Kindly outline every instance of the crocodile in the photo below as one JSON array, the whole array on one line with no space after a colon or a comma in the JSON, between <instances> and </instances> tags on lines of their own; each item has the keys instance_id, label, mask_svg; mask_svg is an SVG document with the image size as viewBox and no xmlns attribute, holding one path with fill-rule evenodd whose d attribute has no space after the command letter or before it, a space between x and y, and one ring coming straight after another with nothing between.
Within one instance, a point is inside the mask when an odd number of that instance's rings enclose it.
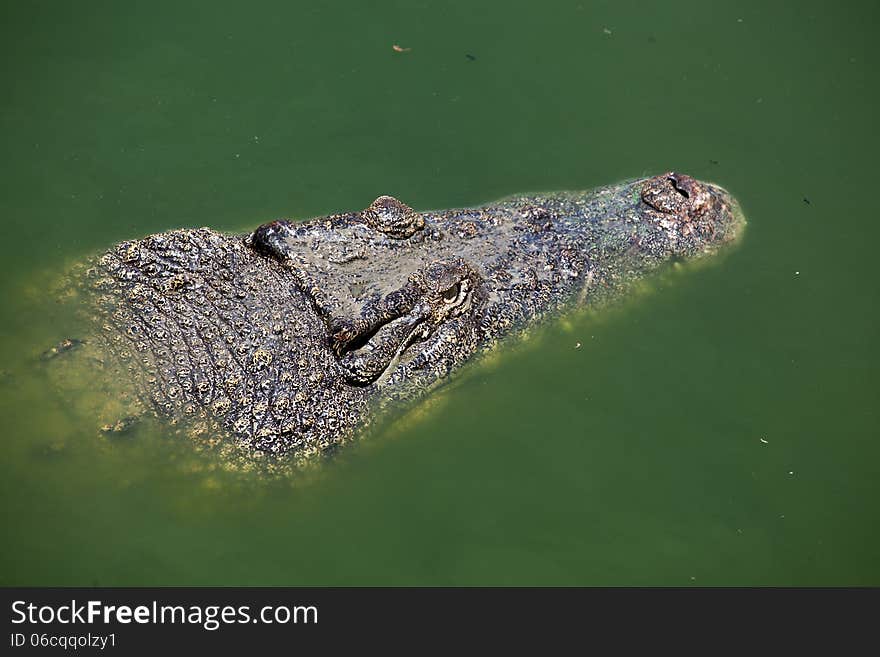
<instances>
[{"instance_id":1,"label":"crocodile","mask_svg":"<svg viewBox=\"0 0 880 657\"><path fill-rule=\"evenodd\" d=\"M122 381L133 406L161 420L196 426L219 442L265 458L304 458L330 451L353 436L385 407L426 395L462 365L506 337L566 310L616 296L632 283L669 262L710 255L735 240L745 222L736 200L722 188L674 171L588 191L517 195L475 208L418 212L392 196L380 196L363 211L339 213L303 221L275 220L244 234L226 234L207 228L174 230L120 243L88 262L81 272L82 306L94 332L47 352L46 359L71 350L88 351L110 379ZM104 431L131 426L128 411L123 422L105 425Z\"/></svg>"}]
</instances>

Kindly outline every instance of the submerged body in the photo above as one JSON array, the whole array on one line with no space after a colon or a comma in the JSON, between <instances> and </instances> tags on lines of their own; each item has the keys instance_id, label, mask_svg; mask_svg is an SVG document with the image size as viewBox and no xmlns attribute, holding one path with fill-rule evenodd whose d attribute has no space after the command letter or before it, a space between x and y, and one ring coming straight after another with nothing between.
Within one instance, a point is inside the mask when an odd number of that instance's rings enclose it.
<instances>
[{"instance_id":1,"label":"submerged body","mask_svg":"<svg viewBox=\"0 0 880 657\"><path fill-rule=\"evenodd\" d=\"M86 273L90 318L99 329L85 340L112 377L124 378L138 406L172 422L185 420L261 453L308 455L341 443L384 403L422 394L465 362L509 333L565 308L605 296L671 260L706 255L735 238L743 222L734 200L722 189L674 172L586 192L519 196L478 208L418 213L394 198L381 196L363 212L339 214L298 223L274 221L246 235L226 235L205 228L173 231L119 244L93 263Z\"/></svg>"}]
</instances>

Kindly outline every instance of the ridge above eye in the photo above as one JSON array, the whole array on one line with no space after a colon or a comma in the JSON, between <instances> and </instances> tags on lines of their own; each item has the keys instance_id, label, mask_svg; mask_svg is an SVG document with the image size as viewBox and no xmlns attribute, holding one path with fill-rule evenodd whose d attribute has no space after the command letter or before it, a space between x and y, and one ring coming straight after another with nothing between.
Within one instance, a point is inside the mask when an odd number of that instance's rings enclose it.
<instances>
[{"instance_id":1,"label":"ridge above eye","mask_svg":"<svg viewBox=\"0 0 880 657\"><path fill-rule=\"evenodd\" d=\"M406 204L391 196L383 195L374 200L368 208L361 212L361 216L366 223L374 229L396 239L406 239L425 226L425 222L423 217Z\"/></svg>"}]
</instances>

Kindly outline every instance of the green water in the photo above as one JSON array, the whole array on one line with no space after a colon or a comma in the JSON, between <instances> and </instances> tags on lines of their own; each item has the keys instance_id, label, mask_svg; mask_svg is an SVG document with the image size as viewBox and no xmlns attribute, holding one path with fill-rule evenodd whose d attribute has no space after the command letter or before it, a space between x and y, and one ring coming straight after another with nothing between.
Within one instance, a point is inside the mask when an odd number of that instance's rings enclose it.
<instances>
[{"instance_id":1,"label":"green water","mask_svg":"<svg viewBox=\"0 0 880 657\"><path fill-rule=\"evenodd\" d=\"M9 2L3 5L0 197L2 293L0 411L2 431L0 584L64 585L237 584L566 584L780 585L880 584L878 361L877 38L877 3L829 3L584 2L212 3ZM468 205L527 190L585 188L674 168L724 185L740 199L750 224L741 245L711 266L664 277L649 292L611 312L547 326L525 348L507 350L490 366L472 368L428 412L375 434L306 478L269 482L219 470L209 458L147 431L128 443L109 443L50 390L35 355L59 338L63 317L40 294L65 264L123 239L182 225L244 230L273 218L361 208L382 192L422 209Z\"/></svg>"}]
</instances>

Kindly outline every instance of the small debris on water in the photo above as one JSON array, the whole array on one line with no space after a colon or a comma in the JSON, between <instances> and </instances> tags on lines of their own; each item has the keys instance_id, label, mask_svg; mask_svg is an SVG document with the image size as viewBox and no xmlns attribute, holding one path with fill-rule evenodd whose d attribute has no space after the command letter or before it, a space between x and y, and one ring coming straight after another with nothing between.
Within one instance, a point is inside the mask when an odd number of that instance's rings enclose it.
<instances>
[{"instance_id":1,"label":"small debris on water","mask_svg":"<svg viewBox=\"0 0 880 657\"><path fill-rule=\"evenodd\" d=\"M612 30L607 27L603 27L603 30L604 34L608 35L612 35Z\"/></svg>"},{"instance_id":2,"label":"small debris on water","mask_svg":"<svg viewBox=\"0 0 880 657\"><path fill-rule=\"evenodd\" d=\"M396 52L401 53L405 53L409 52L413 49L409 47L403 47L397 44L393 44L392 49Z\"/></svg>"},{"instance_id":3,"label":"small debris on water","mask_svg":"<svg viewBox=\"0 0 880 657\"><path fill-rule=\"evenodd\" d=\"M574 349L580 349L582 346L581 342L577 342L575 345Z\"/></svg>"},{"instance_id":4,"label":"small debris on water","mask_svg":"<svg viewBox=\"0 0 880 657\"><path fill-rule=\"evenodd\" d=\"M717 160L711 159L709 160L710 164L714 165L718 165L719 163L719 161Z\"/></svg>"},{"instance_id":5,"label":"small debris on water","mask_svg":"<svg viewBox=\"0 0 880 657\"><path fill-rule=\"evenodd\" d=\"M793 471L789 471L788 473L791 477L792 475L793 477L794 473Z\"/></svg>"},{"instance_id":6,"label":"small debris on water","mask_svg":"<svg viewBox=\"0 0 880 657\"><path fill-rule=\"evenodd\" d=\"M65 338L56 345L45 351L40 356L41 360L47 361L59 356L60 355L80 347L85 344L85 341L71 338Z\"/></svg>"},{"instance_id":7,"label":"small debris on water","mask_svg":"<svg viewBox=\"0 0 880 657\"><path fill-rule=\"evenodd\" d=\"M768 442L765 438L761 437L760 439L761 443L765 444L769 444L769 440Z\"/></svg>"},{"instance_id":8,"label":"small debris on water","mask_svg":"<svg viewBox=\"0 0 880 657\"><path fill-rule=\"evenodd\" d=\"M793 272L796 274L794 275L798 275L801 273L798 271Z\"/></svg>"},{"instance_id":9,"label":"small debris on water","mask_svg":"<svg viewBox=\"0 0 880 657\"><path fill-rule=\"evenodd\" d=\"M803 200L804 203L808 205L812 204L811 203L810 200L806 197L804 197Z\"/></svg>"},{"instance_id":10,"label":"small debris on water","mask_svg":"<svg viewBox=\"0 0 880 657\"><path fill-rule=\"evenodd\" d=\"M477 57L469 53L468 53L464 56L470 61L476 61Z\"/></svg>"},{"instance_id":11,"label":"small debris on water","mask_svg":"<svg viewBox=\"0 0 880 657\"><path fill-rule=\"evenodd\" d=\"M100 427L100 431L105 434L119 436L130 434L131 430L137 425L138 419L136 416L127 416L113 423L104 424L104 425Z\"/></svg>"}]
</instances>

